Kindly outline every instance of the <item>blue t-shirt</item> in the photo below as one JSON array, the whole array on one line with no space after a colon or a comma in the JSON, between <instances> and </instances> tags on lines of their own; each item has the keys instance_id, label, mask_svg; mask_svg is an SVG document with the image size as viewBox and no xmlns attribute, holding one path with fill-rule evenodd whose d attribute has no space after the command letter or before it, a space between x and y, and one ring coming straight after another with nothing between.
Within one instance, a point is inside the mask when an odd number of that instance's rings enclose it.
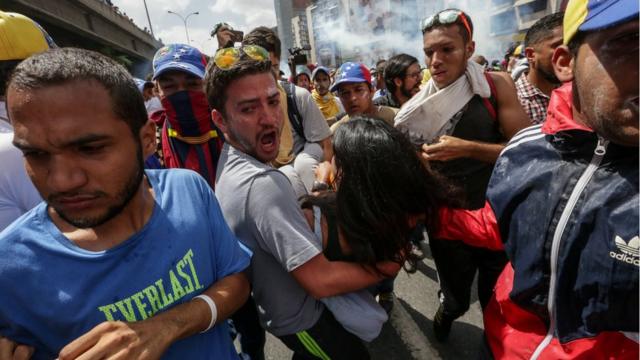
<instances>
[{"instance_id":1,"label":"blue t-shirt","mask_svg":"<svg viewBox=\"0 0 640 360\"><path fill-rule=\"evenodd\" d=\"M66 238L50 220L46 204L42 203L20 218L0 234L0 334L16 341L36 347L34 359L50 359L56 357L61 348L102 322L109 320L140 321L194 297L225 276L243 271L249 264L251 255L239 243L225 222L215 196L207 183L196 173L189 170L174 169L170 170L146 170L147 177L155 192L155 204L152 215L141 231L115 247L105 251L94 252L80 248ZM224 321L207 332L174 343L165 354L164 359L238 359Z\"/></svg>"}]
</instances>

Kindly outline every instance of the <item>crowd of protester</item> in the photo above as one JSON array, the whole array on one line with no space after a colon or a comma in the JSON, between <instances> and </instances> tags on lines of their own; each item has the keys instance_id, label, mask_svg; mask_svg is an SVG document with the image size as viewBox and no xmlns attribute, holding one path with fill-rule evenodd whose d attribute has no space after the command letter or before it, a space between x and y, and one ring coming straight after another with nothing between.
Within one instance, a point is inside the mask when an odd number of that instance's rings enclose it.
<instances>
[{"instance_id":1,"label":"crowd of protester","mask_svg":"<svg viewBox=\"0 0 640 360\"><path fill-rule=\"evenodd\" d=\"M373 66L347 61L338 68L292 66L295 77L282 79L280 40L272 29L260 26L244 34L221 22L212 32L221 46L211 58L189 44L169 44L156 51L149 80L133 78L124 67L95 51L58 47L42 27L24 15L0 11L0 317L0 359L263 359L267 331L292 350L294 359L371 359L367 344L378 337L393 308L394 280L399 271L414 272L427 245L436 264L440 291L427 295L439 303L430 330L438 342L446 342L454 322L469 309L474 277L485 323L478 359L637 359L639 303L638 42L638 2L633 0L569 0L565 11L545 16L528 29L524 42L508 49L502 65L475 53L474 27L471 14L448 8L426 17L421 23L426 69L412 55L400 53ZM239 355L232 341L239 336Z\"/></svg>"}]
</instances>

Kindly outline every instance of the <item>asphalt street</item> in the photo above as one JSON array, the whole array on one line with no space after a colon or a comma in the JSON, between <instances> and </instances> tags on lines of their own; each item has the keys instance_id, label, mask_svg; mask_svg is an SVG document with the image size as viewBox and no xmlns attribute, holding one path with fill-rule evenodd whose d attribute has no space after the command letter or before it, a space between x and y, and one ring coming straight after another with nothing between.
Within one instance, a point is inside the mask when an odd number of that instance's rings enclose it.
<instances>
[{"instance_id":1,"label":"asphalt street","mask_svg":"<svg viewBox=\"0 0 640 360\"><path fill-rule=\"evenodd\" d=\"M396 297L390 319L385 325L380 336L369 345L370 351L373 360L476 359L480 347L482 335L482 317L479 303L476 298L475 281L472 293L472 305L468 312L454 323L448 341L444 343L437 342L432 332L432 319L439 305L437 295L438 288L437 273L427 245L424 253L428 256L418 264L418 272L411 274L401 271L395 282L395 293ZM266 358L272 360L291 359L292 354L278 339L268 335L266 347Z\"/></svg>"}]
</instances>

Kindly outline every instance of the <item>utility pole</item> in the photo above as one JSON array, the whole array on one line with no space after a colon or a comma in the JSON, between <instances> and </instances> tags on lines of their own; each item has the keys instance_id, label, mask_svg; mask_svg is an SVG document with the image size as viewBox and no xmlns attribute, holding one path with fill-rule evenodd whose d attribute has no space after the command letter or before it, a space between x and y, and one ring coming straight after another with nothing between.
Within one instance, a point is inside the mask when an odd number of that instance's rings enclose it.
<instances>
[{"instance_id":1,"label":"utility pole","mask_svg":"<svg viewBox=\"0 0 640 360\"><path fill-rule=\"evenodd\" d=\"M155 38L155 37L152 26L148 9L146 2L146 0L143 0L144 5L149 25L149 28L152 36Z\"/></svg>"}]
</instances>

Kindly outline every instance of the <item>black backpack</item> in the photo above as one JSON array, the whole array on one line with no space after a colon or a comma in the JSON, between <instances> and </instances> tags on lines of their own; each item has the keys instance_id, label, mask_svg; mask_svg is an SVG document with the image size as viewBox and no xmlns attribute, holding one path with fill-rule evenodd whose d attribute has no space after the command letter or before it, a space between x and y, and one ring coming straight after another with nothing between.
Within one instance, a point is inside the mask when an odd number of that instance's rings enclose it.
<instances>
[{"instance_id":1,"label":"black backpack","mask_svg":"<svg viewBox=\"0 0 640 360\"><path fill-rule=\"evenodd\" d=\"M295 84L283 81L282 80L281 85L284 89L286 93L287 99L288 117L291 125L296 133L302 138L306 141L307 140L304 134L303 123L303 118L299 111L296 103L295 92Z\"/></svg>"}]
</instances>

